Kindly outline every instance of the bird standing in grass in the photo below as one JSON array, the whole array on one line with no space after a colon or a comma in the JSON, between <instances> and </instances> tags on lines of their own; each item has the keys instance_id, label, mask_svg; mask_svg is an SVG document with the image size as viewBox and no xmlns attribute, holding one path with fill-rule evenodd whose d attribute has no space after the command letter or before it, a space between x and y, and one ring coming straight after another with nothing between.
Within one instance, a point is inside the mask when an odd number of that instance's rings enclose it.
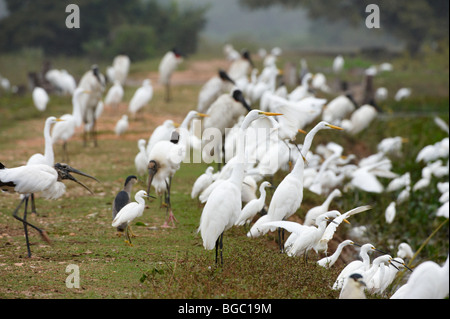
<instances>
[{"instance_id":1,"label":"bird standing in grass","mask_svg":"<svg viewBox=\"0 0 450 319\"><path fill-rule=\"evenodd\" d=\"M168 102L171 100L170 87L170 81L173 73L181 62L183 62L183 58L181 53L176 47L166 53L162 59L160 63L158 68L159 72L159 82L165 86L166 90L165 101Z\"/></svg>"},{"instance_id":2,"label":"bird standing in grass","mask_svg":"<svg viewBox=\"0 0 450 319\"><path fill-rule=\"evenodd\" d=\"M259 188L260 192L260 197L252 200L248 202L242 210L242 211L235 223L235 225L240 226L250 224L251 221L257 213L261 212L264 207L265 203L266 194L265 187L271 187L270 183L266 181L261 183Z\"/></svg>"},{"instance_id":3,"label":"bird standing in grass","mask_svg":"<svg viewBox=\"0 0 450 319\"><path fill-rule=\"evenodd\" d=\"M137 177L133 175L131 175L126 178L123 189L119 191L114 200L112 206L112 219L114 220L119 211L126 205L130 203L131 193L133 185L137 182ZM127 224L123 223L119 225L118 224L117 229L118 235L120 235L125 231Z\"/></svg>"},{"instance_id":4,"label":"bird standing in grass","mask_svg":"<svg viewBox=\"0 0 450 319\"><path fill-rule=\"evenodd\" d=\"M115 132L117 136L119 136L125 133L127 130L129 126L128 120L128 116L126 115L122 115L122 116L118 121L116 124L115 128Z\"/></svg>"},{"instance_id":5,"label":"bird standing in grass","mask_svg":"<svg viewBox=\"0 0 450 319\"><path fill-rule=\"evenodd\" d=\"M136 202L131 202L126 205L118 212L113 221L112 224L113 227L118 227L123 224L126 224L125 231L126 238L125 242L132 247L130 232L133 233L130 229L130 223L135 219L143 215L143 212L145 208L145 202L144 197L150 197L145 190L141 190L136 193L135 198Z\"/></svg>"}]
</instances>

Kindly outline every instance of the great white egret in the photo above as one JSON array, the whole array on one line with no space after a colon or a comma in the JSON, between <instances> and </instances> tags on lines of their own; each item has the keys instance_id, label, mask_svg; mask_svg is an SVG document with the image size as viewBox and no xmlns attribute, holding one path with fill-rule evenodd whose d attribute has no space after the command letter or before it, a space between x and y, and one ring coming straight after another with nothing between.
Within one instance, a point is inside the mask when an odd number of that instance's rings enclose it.
<instances>
[{"instance_id":1,"label":"great white egret","mask_svg":"<svg viewBox=\"0 0 450 319\"><path fill-rule=\"evenodd\" d=\"M208 250L216 249L216 265L218 262L218 253L220 250L221 262L223 266L223 258L222 253L224 232L233 226L241 211L242 203L241 187L244 178L245 154L245 130L249 127L250 123L258 118L265 116L273 116L281 114L264 112L259 110L252 110L246 116L240 127L239 137L237 143L236 162L230 177L222 182L219 187L214 188L207 201L203 209L198 230L201 234L204 248Z\"/></svg>"},{"instance_id":2,"label":"great white egret","mask_svg":"<svg viewBox=\"0 0 450 319\"><path fill-rule=\"evenodd\" d=\"M395 217L396 213L396 202L394 201L392 201L387 207L385 211L385 219L388 224L391 224L393 221Z\"/></svg>"},{"instance_id":3,"label":"great white egret","mask_svg":"<svg viewBox=\"0 0 450 319\"><path fill-rule=\"evenodd\" d=\"M114 130L116 135L118 136L122 135L127 131L129 126L128 119L128 115L124 114L117 122Z\"/></svg>"},{"instance_id":4,"label":"great white egret","mask_svg":"<svg viewBox=\"0 0 450 319\"><path fill-rule=\"evenodd\" d=\"M117 56L113 59L112 69L113 68L113 75L114 80L119 81L120 84L123 85L125 84L125 81L128 75L130 64L130 58L126 55L121 54Z\"/></svg>"},{"instance_id":5,"label":"great white egret","mask_svg":"<svg viewBox=\"0 0 450 319\"><path fill-rule=\"evenodd\" d=\"M136 202L131 202L126 205L118 212L113 221L112 224L113 227L118 227L126 222L126 227L125 234L127 239L126 243L132 246L131 238L130 234L129 226L132 221L136 218L142 216L145 208L145 198L150 197L145 190L141 190L136 193L135 198Z\"/></svg>"},{"instance_id":6,"label":"great white egret","mask_svg":"<svg viewBox=\"0 0 450 319\"><path fill-rule=\"evenodd\" d=\"M270 182L265 181L260 184L259 190L260 192L260 197L252 200L247 203L242 210L238 218L235 223L235 225L240 226L247 224L249 224L257 213L261 212L265 205L266 192L265 187L271 187Z\"/></svg>"},{"instance_id":7,"label":"great white egret","mask_svg":"<svg viewBox=\"0 0 450 319\"><path fill-rule=\"evenodd\" d=\"M134 120L137 112L150 102L153 96L153 88L151 84L151 80L149 79L145 79L142 84L142 86L137 89L129 103L128 110Z\"/></svg>"},{"instance_id":8,"label":"great white egret","mask_svg":"<svg viewBox=\"0 0 450 319\"><path fill-rule=\"evenodd\" d=\"M322 114L322 119L327 122L332 123L340 123L340 121L346 117L355 110L358 106L354 99L352 95L347 94L345 95L340 95L329 102L324 108Z\"/></svg>"},{"instance_id":9,"label":"great white egret","mask_svg":"<svg viewBox=\"0 0 450 319\"><path fill-rule=\"evenodd\" d=\"M401 243L400 243L398 247L397 256L403 259L412 259L414 255L413 251L411 247L408 243L403 242Z\"/></svg>"},{"instance_id":10,"label":"great white egret","mask_svg":"<svg viewBox=\"0 0 450 319\"><path fill-rule=\"evenodd\" d=\"M364 291L366 287L366 284L362 275L357 273L356 273L349 275L346 279L344 284L340 292L339 299L366 299L366 296Z\"/></svg>"},{"instance_id":11,"label":"great white egret","mask_svg":"<svg viewBox=\"0 0 450 319\"><path fill-rule=\"evenodd\" d=\"M136 176L130 174L126 179L122 190L118 192L113 202L112 207L112 220L114 220L119 211L126 205L130 203L132 187L138 181ZM118 234L120 234L124 232L127 226L125 222L116 227Z\"/></svg>"},{"instance_id":12,"label":"great white egret","mask_svg":"<svg viewBox=\"0 0 450 319\"><path fill-rule=\"evenodd\" d=\"M397 290L391 297L391 299L442 299L448 297L449 293L449 259L448 256L443 266L440 265L432 261L426 261L420 264L415 268L413 270L406 283Z\"/></svg>"},{"instance_id":13,"label":"great white egret","mask_svg":"<svg viewBox=\"0 0 450 319\"><path fill-rule=\"evenodd\" d=\"M65 114L60 117L61 120L54 124L51 134L53 144L57 143L58 141L62 141L63 145L63 161L68 162L69 158L67 148L67 143L70 138L72 138L75 133L76 128L81 126L82 122L81 108L80 103L80 95L90 93L82 88L76 88L72 96L72 114Z\"/></svg>"},{"instance_id":14,"label":"great white egret","mask_svg":"<svg viewBox=\"0 0 450 319\"><path fill-rule=\"evenodd\" d=\"M342 128L332 125L324 121L320 121L306 136L300 152L304 155L300 155L290 173L286 175L276 189L269 205L268 214L258 219L247 234L248 237L255 237L266 234L269 229L265 227L266 228L260 230L260 225L270 221L280 221L288 218L295 213L300 206L303 198L303 183L304 161L303 156L309 152L313 139L317 132L323 129L333 129L342 130ZM279 240L280 250L283 250L283 246L280 232Z\"/></svg>"},{"instance_id":15,"label":"great white egret","mask_svg":"<svg viewBox=\"0 0 450 319\"><path fill-rule=\"evenodd\" d=\"M51 126L59 121L63 121L53 116L51 116L46 119L44 127L44 131L45 149L44 154L38 153L32 155L27 161L27 165L40 164L46 164L53 167L54 161L54 156L53 143L51 135Z\"/></svg>"},{"instance_id":16,"label":"great white egret","mask_svg":"<svg viewBox=\"0 0 450 319\"><path fill-rule=\"evenodd\" d=\"M177 69L178 65L183 62L183 58L181 52L177 48L173 48L173 49L167 52L163 57L158 67L159 73L159 82L165 86L166 90L165 98L166 102L169 102L171 98L170 91L170 83L173 72Z\"/></svg>"},{"instance_id":17,"label":"great white egret","mask_svg":"<svg viewBox=\"0 0 450 319\"><path fill-rule=\"evenodd\" d=\"M71 172L97 180L94 177L73 168L66 164L57 163L53 166L46 164L39 164L27 165L11 168L7 168L0 162L0 190L8 192L16 192L24 196L19 204L13 213L13 217L23 223L25 232L28 255L31 258L31 253L28 236L28 226L35 228L46 242L51 242L46 232L27 221L27 210L30 194L40 193L44 198L51 199L56 199L60 197L65 193L66 187L62 180L67 179L74 181L85 188L91 193L93 192L85 185L70 174ZM17 216L19 208L25 203L25 208L23 218Z\"/></svg>"},{"instance_id":18,"label":"great white egret","mask_svg":"<svg viewBox=\"0 0 450 319\"><path fill-rule=\"evenodd\" d=\"M35 87L33 90L32 94L32 98L35 106L38 110L42 112L46 110L47 104L49 101L49 97L47 93L43 88L39 87Z\"/></svg>"}]
</instances>

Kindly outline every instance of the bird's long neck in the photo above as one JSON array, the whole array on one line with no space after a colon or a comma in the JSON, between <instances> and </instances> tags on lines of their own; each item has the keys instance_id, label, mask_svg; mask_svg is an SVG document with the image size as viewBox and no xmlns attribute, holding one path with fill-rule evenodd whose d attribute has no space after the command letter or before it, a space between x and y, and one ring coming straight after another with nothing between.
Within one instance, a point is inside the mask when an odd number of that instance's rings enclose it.
<instances>
[{"instance_id":1,"label":"bird's long neck","mask_svg":"<svg viewBox=\"0 0 450 319\"><path fill-rule=\"evenodd\" d=\"M303 180L304 170L304 161L301 155L300 155L295 164L292 170L289 174L299 179Z\"/></svg>"},{"instance_id":2,"label":"bird's long neck","mask_svg":"<svg viewBox=\"0 0 450 319\"><path fill-rule=\"evenodd\" d=\"M50 166L53 166L54 162L54 155L53 148L53 144L50 132L50 128L51 124L49 123L45 125L44 131L45 147L45 151L44 156L46 160Z\"/></svg>"},{"instance_id":3,"label":"bird's long neck","mask_svg":"<svg viewBox=\"0 0 450 319\"><path fill-rule=\"evenodd\" d=\"M133 186L132 183L127 183L124 187L124 189L123 190L129 194L131 194L132 186Z\"/></svg>"},{"instance_id":4,"label":"bird's long neck","mask_svg":"<svg viewBox=\"0 0 450 319\"><path fill-rule=\"evenodd\" d=\"M334 198L335 196L336 198L336 194L337 193L334 192L330 193L324 202L323 201L322 207L326 208L328 211L329 206L331 202Z\"/></svg>"},{"instance_id":5,"label":"bird's long neck","mask_svg":"<svg viewBox=\"0 0 450 319\"><path fill-rule=\"evenodd\" d=\"M75 120L75 124L77 127L81 126L82 122L82 117L81 110L80 99L82 92L77 92L74 96L72 100L73 108L72 114Z\"/></svg>"},{"instance_id":6,"label":"bird's long neck","mask_svg":"<svg viewBox=\"0 0 450 319\"><path fill-rule=\"evenodd\" d=\"M321 129L320 127L316 126L310 131L309 131L305 138L301 151L301 152L305 157L307 154L312 144L312 141L317 132Z\"/></svg>"},{"instance_id":7,"label":"bird's long neck","mask_svg":"<svg viewBox=\"0 0 450 319\"><path fill-rule=\"evenodd\" d=\"M344 245L338 245L338 247L337 247L335 252L329 257L330 262L333 262L334 263L340 255L343 249Z\"/></svg>"},{"instance_id":8,"label":"bird's long neck","mask_svg":"<svg viewBox=\"0 0 450 319\"><path fill-rule=\"evenodd\" d=\"M244 177L245 150L245 130L241 128L240 127L239 132L236 148L236 162L233 168L233 170L231 174L230 180L234 183L239 187L241 187Z\"/></svg>"}]
</instances>

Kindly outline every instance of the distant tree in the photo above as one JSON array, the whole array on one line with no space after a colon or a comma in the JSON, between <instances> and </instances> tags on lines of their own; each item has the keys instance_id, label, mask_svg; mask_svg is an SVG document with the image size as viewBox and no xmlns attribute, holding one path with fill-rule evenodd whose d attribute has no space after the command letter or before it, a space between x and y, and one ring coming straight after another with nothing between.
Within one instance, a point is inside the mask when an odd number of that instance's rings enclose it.
<instances>
[{"instance_id":1,"label":"distant tree","mask_svg":"<svg viewBox=\"0 0 450 319\"><path fill-rule=\"evenodd\" d=\"M449 0L404 0L400 1L384 0L289 0L240 0L241 4L252 9L263 8L275 5L280 5L291 8L300 6L304 8L308 11L310 17L314 19L325 18L330 21L334 21L345 20L351 24L355 25L359 23L364 23L368 13L364 12L368 4L377 4L380 9L380 20L381 30L398 38L405 41L407 48L412 54L416 54L419 50L421 46L426 40L435 41L445 40L448 44L449 12Z\"/></svg>"},{"instance_id":2,"label":"distant tree","mask_svg":"<svg viewBox=\"0 0 450 319\"><path fill-rule=\"evenodd\" d=\"M130 52L130 57L135 60L153 56L166 51L175 46L179 47L183 52L192 53L197 49L198 35L206 23L204 16L207 8L200 8L180 10L174 2L168 7L160 4L155 0L144 1L140 0L79 0L75 2L71 0L6 0L9 15L0 21L0 52L10 52L26 47L40 47L49 55L59 54L76 55L87 53L96 57L110 58L116 54ZM66 27L65 22L67 15L64 8L71 3L76 3L80 9L80 29L70 29Z\"/></svg>"}]
</instances>

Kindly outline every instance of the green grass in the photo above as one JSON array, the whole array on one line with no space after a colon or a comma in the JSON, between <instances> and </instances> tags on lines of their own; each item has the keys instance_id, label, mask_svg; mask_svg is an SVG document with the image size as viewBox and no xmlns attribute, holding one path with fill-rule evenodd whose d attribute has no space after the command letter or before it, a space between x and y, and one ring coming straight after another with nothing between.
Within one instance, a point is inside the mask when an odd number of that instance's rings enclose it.
<instances>
[{"instance_id":1,"label":"green grass","mask_svg":"<svg viewBox=\"0 0 450 319\"><path fill-rule=\"evenodd\" d=\"M235 227L224 234L224 268L217 268L214 263L214 251L206 251L197 230L202 210L196 199L189 198L192 185L208 164L183 164L173 179L172 206L178 222L176 228L162 229L166 211L160 208L159 198L149 202L143 215L132 228L139 237L133 238L134 247L128 247L111 226L111 204L127 175L135 174L134 161L138 138L148 138L155 126L165 118L180 120L196 103L199 86L182 85L173 89L174 101L168 104L164 102L162 89L157 89L150 105L144 110L145 116L131 123L130 131L122 138L115 137L111 128L126 106L117 111L106 110L101 122L99 147L83 146L81 132L69 144L70 164L98 178L100 183L81 178L94 192L94 196L73 183L67 182L67 193L58 200L37 199L38 216L29 215L29 220L47 231L52 241L51 246L43 241L35 231L30 230L33 258L27 258L23 226L10 215L20 200L16 194L0 194L0 298L79 298L226 299L230 298L281 299L334 299L339 295L329 288L345 264L343 259L331 269L323 269L314 263L319 257L311 252L307 262L278 253L275 232L259 238L247 238L245 229ZM318 133L311 148L331 140L343 146L345 155L354 154L361 158L377 152L376 146L382 138L399 135L410 139L403 147L403 158L393 159L393 171L399 174L411 171L413 183L419 179L423 164L415 164L415 156L422 147L440 140L446 136L433 122L434 113L448 119L448 62L441 67L432 59L407 64L405 56L393 61L396 72L383 74L377 79L392 91L401 85L415 88L411 99L396 103L390 98L383 106L388 114L401 115L377 118L369 129L355 136L327 131ZM333 201L331 208L343 211L362 205L371 204L374 208L351 219L352 225L342 225L336 234L337 242L346 238L351 227L365 224L369 228L367 241L394 255L399 242L408 241L415 251L444 220L434 217L438 194L434 179L426 191L411 194L410 202L398 206L394 224L385 224L384 210L396 194L368 194L354 190ZM70 97L52 96L47 110L42 113L35 110L29 93L24 96L4 94L0 96L0 128L1 162L10 167L24 164L31 154L43 151L42 130L45 117L71 112ZM448 224L437 232L413 262L413 266L425 260L444 261L448 253ZM309 208L321 204L324 198L305 190L302 205L293 218L299 222ZM133 65L131 77L140 79L155 71L156 61L143 61ZM71 264L79 265L81 288L66 288L66 267ZM378 62L362 57L348 58L349 67L366 67ZM307 61L318 69L327 69L331 58L310 56ZM137 87L126 87L125 102L129 100ZM357 259L356 250L348 249L347 260ZM146 189L145 177L132 190ZM274 185L278 184L286 173L275 174ZM61 157L61 145L55 145L56 160ZM25 70L13 57L9 57L19 70ZM82 60L69 62L77 66L85 64ZM8 75L2 63L1 74ZM190 61L186 61L184 68L188 70ZM403 63L409 67L396 69ZM17 80L24 74L18 72ZM386 186L389 180L382 179Z\"/></svg>"}]
</instances>

